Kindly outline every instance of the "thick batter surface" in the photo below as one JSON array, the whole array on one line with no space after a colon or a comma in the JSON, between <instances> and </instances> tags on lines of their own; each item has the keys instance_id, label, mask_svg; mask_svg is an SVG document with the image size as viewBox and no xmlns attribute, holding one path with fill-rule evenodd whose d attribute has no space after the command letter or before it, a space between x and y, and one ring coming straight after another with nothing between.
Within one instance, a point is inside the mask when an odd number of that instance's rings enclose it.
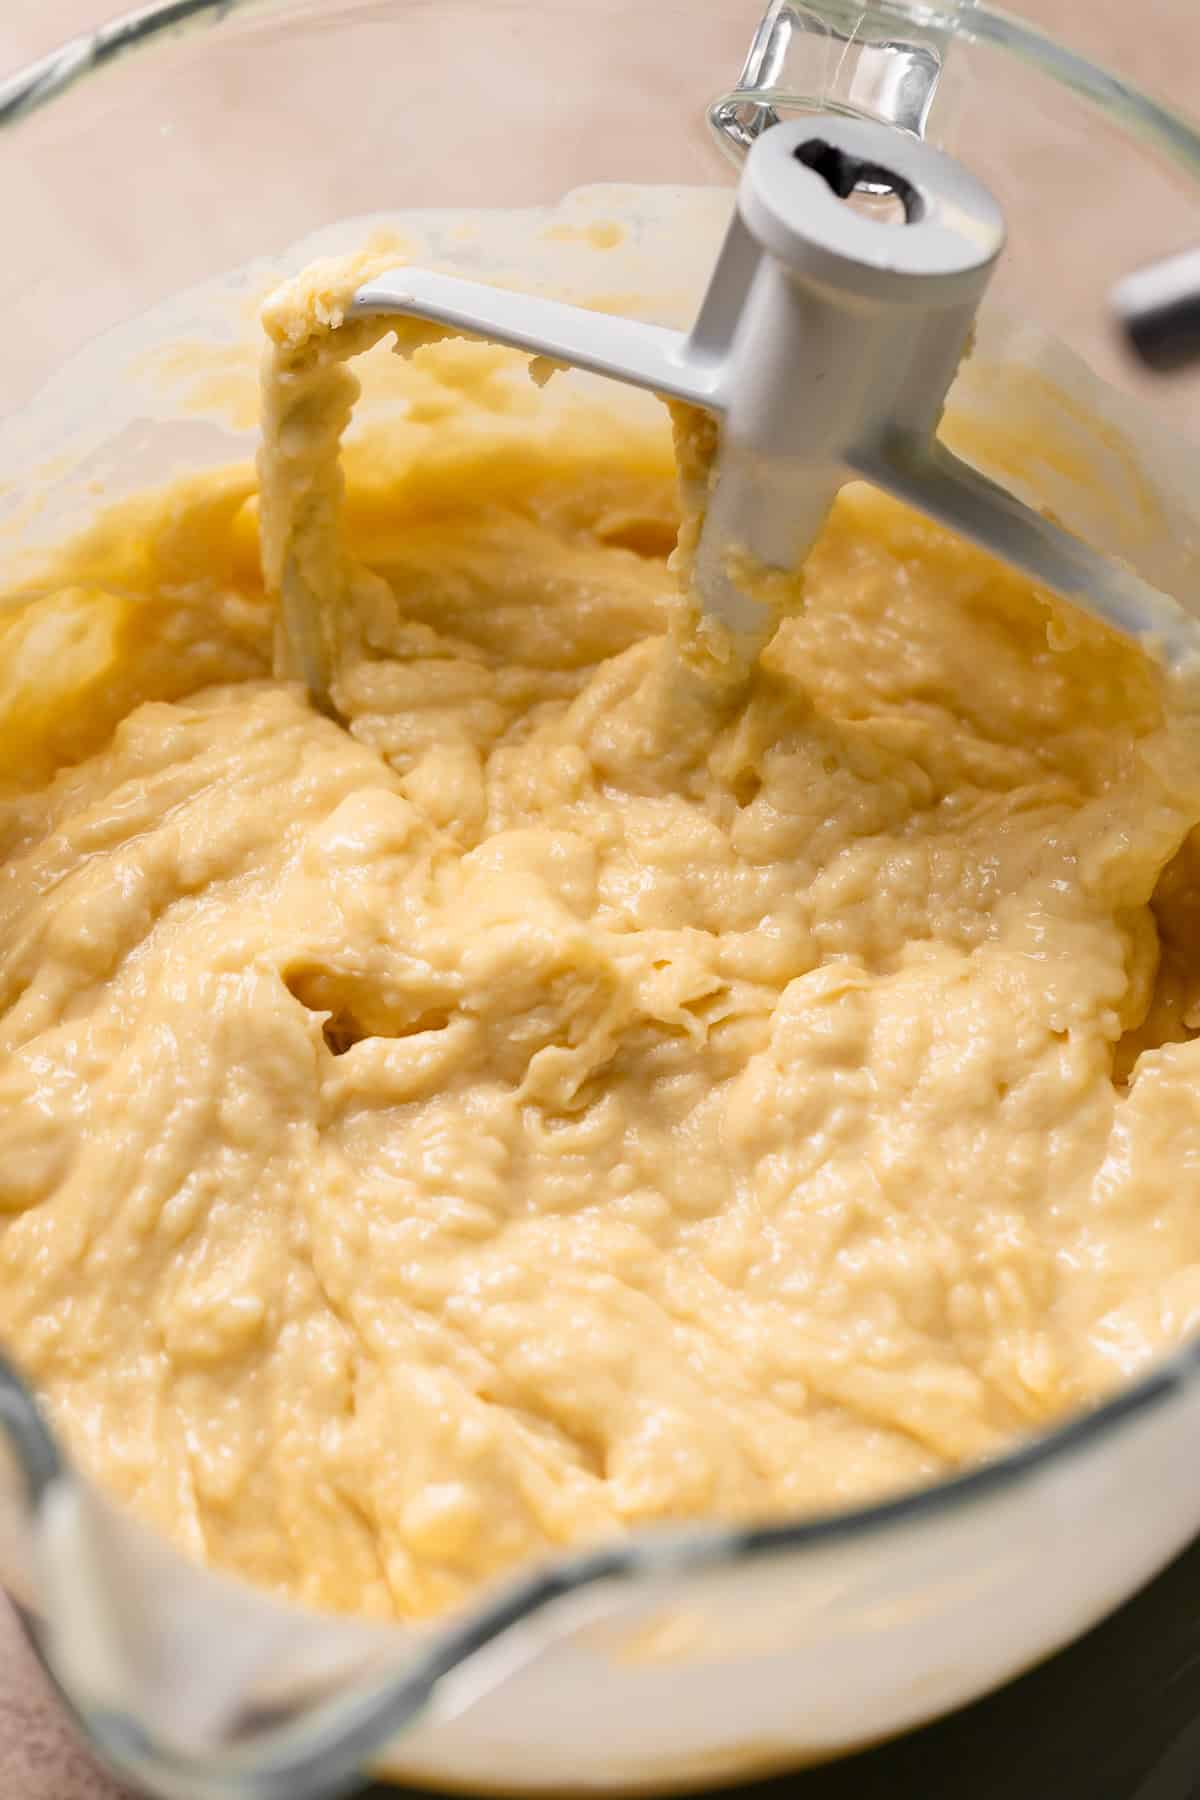
<instances>
[{"instance_id":1,"label":"thick batter surface","mask_svg":"<svg viewBox=\"0 0 1200 1800\"><path fill-rule=\"evenodd\" d=\"M63 554L45 595L4 627L0 924L0 1307L4 1333L84 1464L193 1554L316 1605L419 1617L523 1560L652 1520L792 1514L878 1496L988 1454L1104 1391L1191 1330L1200 1310L1200 968L1195 956L1200 754L1151 664L932 526L861 488L845 492L759 666L738 682L693 656L692 622L667 563L678 521L669 433L539 398L505 355L478 345L433 344L409 368L407 418L350 449L342 529L335 444L353 396L329 298L310 286L276 304L263 463L264 587L253 477L236 472L130 506ZM338 723L276 671L277 588L312 600Z\"/></svg>"}]
</instances>

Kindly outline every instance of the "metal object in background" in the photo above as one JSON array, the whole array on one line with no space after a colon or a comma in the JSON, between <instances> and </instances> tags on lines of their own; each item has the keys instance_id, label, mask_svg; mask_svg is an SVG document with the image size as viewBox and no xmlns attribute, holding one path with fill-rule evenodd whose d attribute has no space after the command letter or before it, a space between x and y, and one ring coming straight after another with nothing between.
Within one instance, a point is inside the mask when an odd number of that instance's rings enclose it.
<instances>
[{"instance_id":1,"label":"metal object in background","mask_svg":"<svg viewBox=\"0 0 1200 1800\"><path fill-rule=\"evenodd\" d=\"M1200 248L1192 249L1136 271L1119 284L1112 295L1114 311L1130 347L1146 367L1162 374L1178 371L1200 362Z\"/></svg>"}]
</instances>

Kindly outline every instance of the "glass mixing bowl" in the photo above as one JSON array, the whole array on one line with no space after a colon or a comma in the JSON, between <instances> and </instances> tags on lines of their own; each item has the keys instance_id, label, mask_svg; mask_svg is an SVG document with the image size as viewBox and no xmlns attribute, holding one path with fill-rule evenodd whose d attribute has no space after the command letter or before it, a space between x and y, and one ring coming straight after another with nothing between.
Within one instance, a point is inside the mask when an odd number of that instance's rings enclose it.
<instances>
[{"instance_id":1,"label":"glass mixing bowl","mask_svg":"<svg viewBox=\"0 0 1200 1800\"><path fill-rule=\"evenodd\" d=\"M177 471L246 456L253 443L253 412L217 394L252 332L253 297L308 255L297 243L347 220L411 210L545 207L586 183L731 183L743 148L771 119L818 107L868 115L942 143L990 185L1007 209L1012 240L994 287L995 306L1039 327L1032 352L1019 326L996 325L993 345L1039 375L1046 431L1079 431L1079 407L1110 422L1103 505L1076 494L1078 520L1195 608L1199 481L1179 436L1198 405L1195 378L1152 381L1125 352L1112 320L1111 287L1134 268L1200 238L1200 136L1179 118L1025 26L963 0L777 0L763 20L754 0L543 0L536 8L497 0L167 0L74 43L0 87L0 202L8 247L0 338L0 569L11 578L45 543L116 497ZM1193 1345L1103 1406L981 1468L880 1506L756 1530L703 1526L652 1532L527 1573L436 1625L401 1630L305 1614L184 1563L73 1471L16 1370L0 1375L0 1571L67 1703L110 1763L154 1792L191 1800L332 1794L368 1765L431 1783L496 1789L667 1788L820 1757L897 1731L975 1696L1079 1633L1153 1574L1200 1528L1194 1447L1200 1426L1200 1346ZM646 310L665 316L693 301L711 233L683 256L666 232L646 231L639 280ZM172 385L171 343L212 330L207 407L198 401L195 365ZM1044 500L1048 469L1012 464L1004 475ZM1101 390L1049 335L1102 373ZM1136 486L1141 510L1106 503ZM1144 472L1160 497L1145 511ZM584 280L568 256L556 274Z\"/></svg>"}]
</instances>

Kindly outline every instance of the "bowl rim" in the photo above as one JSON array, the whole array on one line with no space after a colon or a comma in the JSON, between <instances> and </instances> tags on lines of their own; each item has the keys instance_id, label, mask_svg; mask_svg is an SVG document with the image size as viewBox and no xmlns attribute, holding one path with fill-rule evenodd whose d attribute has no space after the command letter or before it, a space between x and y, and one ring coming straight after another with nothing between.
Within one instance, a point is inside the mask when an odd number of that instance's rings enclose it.
<instances>
[{"instance_id":1,"label":"bowl rim","mask_svg":"<svg viewBox=\"0 0 1200 1800\"><path fill-rule=\"evenodd\" d=\"M997 49L1054 80L1111 117L1200 182L1200 120L1194 123L1178 108L1165 104L1032 24L979 0L815 0L824 21L860 34L864 23L916 28L927 34L948 36ZM0 130L11 127L101 69L166 37L205 26L217 27L232 15L272 10L280 0L147 0L147 4L119 13L93 29L77 34L0 81ZM764 0L764 23L789 1Z\"/></svg>"}]
</instances>

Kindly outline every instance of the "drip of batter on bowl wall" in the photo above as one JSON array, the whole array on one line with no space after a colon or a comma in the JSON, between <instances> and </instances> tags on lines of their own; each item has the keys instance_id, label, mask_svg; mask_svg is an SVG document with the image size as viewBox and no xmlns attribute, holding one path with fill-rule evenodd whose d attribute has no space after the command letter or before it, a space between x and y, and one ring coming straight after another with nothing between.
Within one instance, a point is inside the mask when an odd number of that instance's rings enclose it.
<instances>
[{"instance_id":1,"label":"drip of batter on bowl wall","mask_svg":"<svg viewBox=\"0 0 1200 1800\"><path fill-rule=\"evenodd\" d=\"M204 477L128 505L61 552L43 598L7 624L9 703L0 908L0 1297L6 1336L83 1465L192 1555L312 1604L387 1617L437 1614L498 1573L554 1550L669 1518L794 1516L899 1490L986 1456L1106 1391L1191 1329L1200 1295L1200 1212L1186 1175L1200 1129L1187 920L1194 908L1200 760L1190 695L1136 649L900 505L862 486L845 488L761 659L736 685L678 683L695 615L668 564L680 516L667 422L636 427L589 398L540 399L512 354L460 340L408 345L406 416L338 451L356 389L345 360L373 335L340 315L358 268L320 269L273 299L258 499L245 472ZM275 666L277 609L292 571L318 600L338 724Z\"/></svg>"}]
</instances>

